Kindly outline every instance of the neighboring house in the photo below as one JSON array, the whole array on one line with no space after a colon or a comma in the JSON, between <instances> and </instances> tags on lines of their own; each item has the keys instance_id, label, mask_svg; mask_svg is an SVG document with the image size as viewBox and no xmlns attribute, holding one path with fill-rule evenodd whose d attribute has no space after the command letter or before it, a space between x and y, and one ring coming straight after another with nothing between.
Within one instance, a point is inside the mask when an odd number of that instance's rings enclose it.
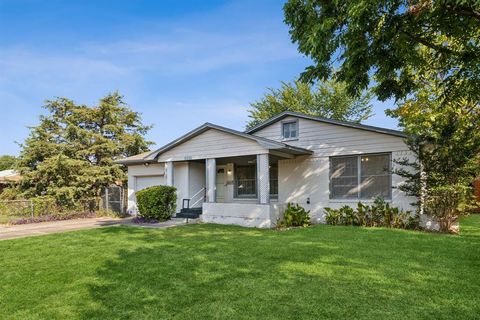
<instances>
[{"instance_id":1,"label":"neighboring house","mask_svg":"<svg viewBox=\"0 0 480 320\"><path fill-rule=\"evenodd\" d=\"M174 185L178 191L177 208L194 207L202 210L201 220L207 222L269 228L275 226L288 202L298 203L309 210L314 223L324 223L324 207L356 206L358 201L371 202L377 197L383 197L393 205L406 210L414 210L410 205L415 200L394 187L402 183L403 178L389 172L396 165L391 159L413 157L404 141L405 134L399 131L322 118L291 112L283 112L252 129L242 132L207 123L193 130L159 149L116 161L128 166L128 211L136 213L135 191L154 185Z\"/></svg>"},{"instance_id":2,"label":"neighboring house","mask_svg":"<svg viewBox=\"0 0 480 320\"><path fill-rule=\"evenodd\" d=\"M17 171L13 170L3 170L1 171L0 172L0 193L9 185L16 183L17 183L21 180L21 176L20 175Z\"/></svg>"}]
</instances>

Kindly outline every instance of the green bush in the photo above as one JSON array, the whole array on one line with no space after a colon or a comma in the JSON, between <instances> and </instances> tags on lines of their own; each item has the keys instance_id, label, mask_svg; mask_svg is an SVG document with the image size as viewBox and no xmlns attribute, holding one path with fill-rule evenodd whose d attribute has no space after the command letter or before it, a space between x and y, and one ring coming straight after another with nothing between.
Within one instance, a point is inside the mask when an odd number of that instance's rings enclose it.
<instances>
[{"instance_id":1,"label":"green bush","mask_svg":"<svg viewBox=\"0 0 480 320\"><path fill-rule=\"evenodd\" d=\"M359 218L354 209L346 205L338 209L324 208L327 213L326 218L327 223L330 224L335 225L339 224L344 225L359 225Z\"/></svg>"},{"instance_id":2,"label":"green bush","mask_svg":"<svg viewBox=\"0 0 480 320\"><path fill-rule=\"evenodd\" d=\"M60 210L56 203L56 199L50 196L39 196L29 199L32 201L33 205L33 215L36 217L47 215L51 215L58 214Z\"/></svg>"},{"instance_id":3,"label":"green bush","mask_svg":"<svg viewBox=\"0 0 480 320\"><path fill-rule=\"evenodd\" d=\"M287 208L284 213L284 219L278 223L278 227L296 227L300 226L304 227L310 225L310 219L309 212L311 211L306 211L303 207L298 204L287 203Z\"/></svg>"},{"instance_id":4,"label":"green bush","mask_svg":"<svg viewBox=\"0 0 480 320\"><path fill-rule=\"evenodd\" d=\"M358 202L356 210L348 206L344 206L339 209L324 208L326 213L325 218L327 224L336 225L350 225L370 227L382 227L408 229L419 229L420 225L420 221L418 216L412 216L411 212L401 210L396 207L391 207L389 203L385 202L382 198L377 198L371 206Z\"/></svg>"},{"instance_id":5,"label":"green bush","mask_svg":"<svg viewBox=\"0 0 480 320\"><path fill-rule=\"evenodd\" d=\"M176 193L176 188L168 186L153 186L136 192L137 205L138 207L140 217L151 220L157 220L162 221L169 220L176 210L176 202L177 198Z\"/></svg>"}]
</instances>

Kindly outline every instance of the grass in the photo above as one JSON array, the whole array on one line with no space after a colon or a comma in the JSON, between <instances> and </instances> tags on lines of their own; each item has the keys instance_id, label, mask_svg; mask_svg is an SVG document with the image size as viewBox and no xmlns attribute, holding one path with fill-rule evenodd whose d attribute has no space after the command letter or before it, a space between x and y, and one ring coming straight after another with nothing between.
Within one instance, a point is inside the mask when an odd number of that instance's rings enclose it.
<instances>
[{"instance_id":1,"label":"grass","mask_svg":"<svg viewBox=\"0 0 480 320\"><path fill-rule=\"evenodd\" d=\"M0 241L0 319L181 319L322 319L479 319L480 310L480 215L461 220L461 235L457 236L396 230L318 225L310 228L285 231L261 230L211 225L195 225L166 229L147 229L132 227L113 227L5 241Z\"/></svg>"}]
</instances>

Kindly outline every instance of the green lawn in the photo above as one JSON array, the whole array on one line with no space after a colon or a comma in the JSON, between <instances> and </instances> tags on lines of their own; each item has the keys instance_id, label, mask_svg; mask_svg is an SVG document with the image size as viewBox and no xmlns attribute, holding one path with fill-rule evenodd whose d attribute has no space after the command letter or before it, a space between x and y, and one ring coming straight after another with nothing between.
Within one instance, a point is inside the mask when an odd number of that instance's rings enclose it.
<instances>
[{"instance_id":1,"label":"green lawn","mask_svg":"<svg viewBox=\"0 0 480 320\"><path fill-rule=\"evenodd\" d=\"M321 319L480 319L480 216L469 216L461 222L461 236L434 234L396 230L318 225L313 227L280 232L211 225L194 225L160 230L129 227L115 227L4 241L0 241L0 319L145 319L213 319Z\"/></svg>"}]
</instances>

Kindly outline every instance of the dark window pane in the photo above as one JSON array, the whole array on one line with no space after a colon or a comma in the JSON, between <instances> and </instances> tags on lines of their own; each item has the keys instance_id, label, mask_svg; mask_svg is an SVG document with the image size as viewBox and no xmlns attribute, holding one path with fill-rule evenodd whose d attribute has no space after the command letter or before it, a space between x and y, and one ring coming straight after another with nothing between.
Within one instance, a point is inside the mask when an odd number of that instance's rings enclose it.
<instances>
[{"instance_id":1,"label":"dark window pane","mask_svg":"<svg viewBox=\"0 0 480 320\"><path fill-rule=\"evenodd\" d=\"M283 138L288 139L297 137L297 122L288 122L282 124L283 132Z\"/></svg>"},{"instance_id":2,"label":"dark window pane","mask_svg":"<svg viewBox=\"0 0 480 320\"><path fill-rule=\"evenodd\" d=\"M270 177L270 196L275 197L273 198L278 197L278 164L271 164L270 167L269 175Z\"/></svg>"},{"instance_id":3,"label":"dark window pane","mask_svg":"<svg viewBox=\"0 0 480 320\"><path fill-rule=\"evenodd\" d=\"M247 165L243 166L235 166L235 197L256 197L256 165Z\"/></svg>"}]
</instances>

